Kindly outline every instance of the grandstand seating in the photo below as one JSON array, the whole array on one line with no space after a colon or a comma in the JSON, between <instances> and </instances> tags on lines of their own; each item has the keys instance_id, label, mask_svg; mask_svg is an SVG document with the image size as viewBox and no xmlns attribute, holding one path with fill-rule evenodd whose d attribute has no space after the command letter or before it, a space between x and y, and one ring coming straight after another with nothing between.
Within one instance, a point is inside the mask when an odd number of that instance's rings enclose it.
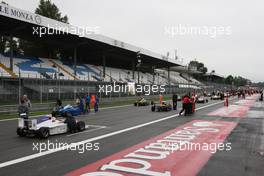
<instances>
[{"instance_id":1,"label":"grandstand seating","mask_svg":"<svg viewBox=\"0 0 264 176\"><path fill-rule=\"evenodd\" d=\"M76 76L75 76L73 64L71 62L62 60L55 60L44 58L27 57L22 55L13 57L13 74L9 72L6 68L9 68L9 56L0 54L0 76L13 77L20 74L21 77L30 78L60 79L69 80L86 80L90 81L121 82L123 83L128 82L137 82L138 78L137 70L134 75L135 77L133 81L132 76L132 71L130 70L107 67L105 69L106 73L104 79L102 74L103 72L103 67L87 64L77 64L76 67ZM153 80L153 76L151 73L147 73L139 72L140 83L145 84L168 84L168 76L167 71L163 70L157 69L154 78L154 83ZM176 72L171 72L170 76L170 80L171 84L186 84L190 83L197 84L203 84L191 77L189 77L185 74L181 74Z\"/></svg>"},{"instance_id":2,"label":"grandstand seating","mask_svg":"<svg viewBox=\"0 0 264 176\"><path fill-rule=\"evenodd\" d=\"M202 85L203 84L189 75L185 73L183 73L179 75L184 79L185 79L191 83L194 84Z\"/></svg>"}]
</instances>

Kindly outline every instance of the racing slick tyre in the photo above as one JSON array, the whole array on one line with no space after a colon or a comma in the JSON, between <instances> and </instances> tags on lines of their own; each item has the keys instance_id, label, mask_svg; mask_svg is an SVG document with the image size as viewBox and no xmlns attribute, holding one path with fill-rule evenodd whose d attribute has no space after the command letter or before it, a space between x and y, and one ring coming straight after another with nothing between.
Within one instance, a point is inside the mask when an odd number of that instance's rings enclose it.
<instances>
[{"instance_id":1,"label":"racing slick tyre","mask_svg":"<svg viewBox=\"0 0 264 176\"><path fill-rule=\"evenodd\" d=\"M138 103L134 103L134 106L138 106Z\"/></svg>"},{"instance_id":2,"label":"racing slick tyre","mask_svg":"<svg viewBox=\"0 0 264 176\"><path fill-rule=\"evenodd\" d=\"M38 131L38 133L37 131L38 137L39 137L43 139L44 139L48 138L50 134L49 133L49 128L43 127L41 127Z\"/></svg>"},{"instance_id":3,"label":"racing slick tyre","mask_svg":"<svg viewBox=\"0 0 264 176\"><path fill-rule=\"evenodd\" d=\"M17 132L16 130L18 136L22 137L26 136L26 135L22 128L17 128Z\"/></svg>"},{"instance_id":4,"label":"racing slick tyre","mask_svg":"<svg viewBox=\"0 0 264 176\"><path fill-rule=\"evenodd\" d=\"M156 106L152 106L151 108L151 112L152 110L154 112L156 108L154 107Z\"/></svg>"},{"instance_id":5,"label":"racing slick tyre","mask_svg":"<svg viewBox=\"0 0 264 176\"><path fill-rule=\"evenodd\" d=\"M86 130L85 129L85 123L83 121L79 121L78 123L77 121L77 128L79 132Z\"/></svg>"}]
</instances>

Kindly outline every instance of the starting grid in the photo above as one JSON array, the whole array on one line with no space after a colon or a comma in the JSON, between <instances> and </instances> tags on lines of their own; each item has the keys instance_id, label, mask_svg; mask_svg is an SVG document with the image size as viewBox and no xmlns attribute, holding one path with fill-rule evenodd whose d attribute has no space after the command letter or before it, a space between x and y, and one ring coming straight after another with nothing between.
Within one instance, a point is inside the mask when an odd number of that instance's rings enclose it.
<instances>
[{"instance_id":1,"label":"starting grid","mask_svg":"<svg viewBox=\"0 0 264 176\"><path fill-rule=\"evenodd\" d=\"M208 161L212 155L217 151L213 152L209 147L207 150L188 150L180 151L176 148L169 148L170 144L178 144L177 146L192 142L198 144L206 143L207 144L224 144L224 142L227 137L237 125L239 122L231 122L220 120L215 121L201 120L194 120L190 122L136 145L98 161L66 174L68 176L74 176L78 175L89 176L130 176L137 175L160 176L172 176L176 175L181 176L187 176L196 175ZM259 96L254 95L254 96L238 101L228 107L221 108L208 114L208 116L234 117L241 118L246 117L251 106L253 106ZM220 150L219 146L216 150ZM227 153L230 150L226 150Z\"/></svg>"}]
</instances>

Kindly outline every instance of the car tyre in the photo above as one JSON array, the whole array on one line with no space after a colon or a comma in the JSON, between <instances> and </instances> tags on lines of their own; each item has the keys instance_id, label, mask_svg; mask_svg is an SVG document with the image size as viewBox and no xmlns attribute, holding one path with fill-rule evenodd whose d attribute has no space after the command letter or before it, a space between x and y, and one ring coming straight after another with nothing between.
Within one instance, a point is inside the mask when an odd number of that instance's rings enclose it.
<instances>
[{"instance_id":1,"label":"car tyre","mask_svg":"<svg viewBox=\"0 0 264 176\"><path fill-rule=\"evenodd\" d=\"M22 137L26 136L26 135L22 128L17 128L17 132L16 130L18 136Z\"/></svg>"},{"instance_id":2,"label":"car tyre","mask_svg":"<svg viewBox=\"0 0 264 176\"><path fill-rule=\"evenodd\" d=\"M79 132L86 130L85 129L85 123L83 121L79 121L77 124L77 128Z\"/></svg>"},{"instance_id":3,"label":"car tyre","mask_svg":"<svg viewBox=\"0 0 264 176\"><path fill-rule=\"evenodd\" d=\"M50 133L49 132L49 128L43 127L41 127L38 131L38 136L43 139L45 139L49 137Z\"/></svg>"}]
</instances>

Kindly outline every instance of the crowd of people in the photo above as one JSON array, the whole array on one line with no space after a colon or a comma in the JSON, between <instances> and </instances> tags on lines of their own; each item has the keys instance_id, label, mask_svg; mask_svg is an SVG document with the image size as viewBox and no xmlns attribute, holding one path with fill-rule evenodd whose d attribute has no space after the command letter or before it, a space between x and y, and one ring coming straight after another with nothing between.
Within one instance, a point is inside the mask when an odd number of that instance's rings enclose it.
<instances>
[{"instance_id":1,"label":"crowd of people","mask_svg":"<svg viewBox=\"0 0 264 176\"><path fill-rule=\"evenodd\" d=\"M78 94L76 101L76 104L80 109L83 114L89 113L91 112L91 108L94 108L94 111L95 113L99 111L99 97L97 95L93 94L87 94L86 96L82 97L81 98Z\"/></svg>"}]
</instances>

